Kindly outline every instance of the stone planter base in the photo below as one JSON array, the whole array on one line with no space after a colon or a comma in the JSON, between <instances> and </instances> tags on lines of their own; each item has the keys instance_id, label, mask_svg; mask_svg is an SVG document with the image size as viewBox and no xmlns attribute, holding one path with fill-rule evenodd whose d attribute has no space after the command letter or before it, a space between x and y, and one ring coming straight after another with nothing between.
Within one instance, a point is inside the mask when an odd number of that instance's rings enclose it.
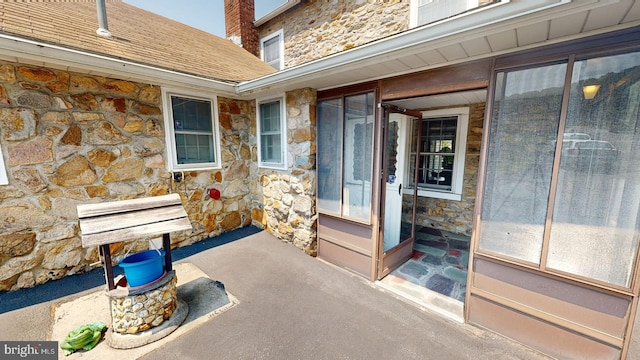
<instances>
[{"instance_id":1,"label":"stone planter base","mask_svg":"<svg viewBox=\"0 0 640 360\"><path fill-rule=\"evenodd\" d=\"M141 289L137 289L124 296L114 295L114 292L109 293L112 321L112 331L116 333L127 334L134 334L139 333L160 325L166 320L170 318L176 309L178 303L177 298L177 278L174 271L170 271L165 277L149 286Z\"/></svg>"},{"instance_id":2,"label":"stone planter base","mask_svg":"<svg viewBox=\"0 0 640 360\"><path fill-rule=\"evenodd\" d=\"M116 349L130 349L140 347L151 343L161 339L169 335L181 325L186 318L189 312L189 307L185 301L178 299L177 306L171 317L165 321L159 326L133 334L126 334L116 333L109 329L105 335L105 339L109 347Z\"/></svg>"}]
</instances>

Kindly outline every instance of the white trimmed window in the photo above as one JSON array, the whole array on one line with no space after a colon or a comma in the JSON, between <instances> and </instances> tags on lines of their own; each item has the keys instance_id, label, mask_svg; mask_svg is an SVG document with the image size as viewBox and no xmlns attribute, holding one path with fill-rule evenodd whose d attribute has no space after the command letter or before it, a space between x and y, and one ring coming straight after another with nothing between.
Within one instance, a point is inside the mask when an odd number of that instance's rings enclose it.
<instances>
[{"instance_id":1,"label":"white trimmed window","mask_svg":"<svg viewBox=\"0 0 640 360\"><path fill-rule=\"evenodd\" d=\"M261 57L262 60L277 70L282 70L284 67L284 40L283 31L282 29L260 39Z\"/></svg>"},{"instance_id":2,"label":"white trimmed window","mask_svg":"<svg viewBox=\"0 0 640 360\"><path fill-rule=\"evenodd\" d=\"M258 146L259 150L258 157L260 167L283 169L286 168L286 160L285 151L287 142L286 137L286 122L284 101L284 97L280 98L257 101L257 117Z\"/></svg>"},{"instance_id":3,"label":"white trimmed window","mask_svg":"<svg viewBox=\"0 0 640 360\"><path fill-rule=\"evenodd\" d=\"M469 114L469 109L465 107L423 112L422 126L419 134L418 131L419 120L415 119L412 124L410 145L406 178L409 179L407 190L413 189L413 174L416 167L417 145L420 140L420 147L418 167L418 196L438 198L460 201L462 196Z\"/></svg>"},{"instance_id":4,"label":"white trimmed window","mask_svg":"<svg viewBox=\"0 0 640 360\"><path fill-rule=\"evenodd\" d=\"M5 166L4 159L2 152L2 148L0 145L0 185L8 185L8 179Z\"/></svg>"},{"instance_id":5,"label":"white trimmed window","mask_svg":"<svg viewBox=\"0 0 640 360\"><path fill-rule=\"evenodd\" d=\"M495 3L500 3L502 0L411 0L410 17L410 26L413 27L428 24L449 18L483 6Z\"/></svg>"},{"instance_id":6,"label":"white trimmed window","mask_svg":"<svg viewBox=\"0 0 640 360\"><path fill-rule=\"evenodd\" d=\"M164 108L168 161L169 170L193 170L217 168L221 168L220 153L220 140L217 116L217 104L215 96L207 96L180 91L163 89Z\"/></svg>"}]
</instances>

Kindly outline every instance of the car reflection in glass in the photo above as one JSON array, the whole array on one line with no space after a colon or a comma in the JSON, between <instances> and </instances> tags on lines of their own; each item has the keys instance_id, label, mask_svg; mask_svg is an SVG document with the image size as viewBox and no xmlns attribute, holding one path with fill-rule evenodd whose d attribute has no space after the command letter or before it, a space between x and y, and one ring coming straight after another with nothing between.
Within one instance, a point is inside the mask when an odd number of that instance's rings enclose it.
<instances>
[{"instance_id":1,"label":"car reflection in glass","mask_svg":"<svg viewBox=\"0 0 640 360\"><path fill-rule=\"evenodd\" d=\"M591 140L591 138L589 134L583 133L565 133L563 136L563 140Z\"/></svg>"},{"instance_id":2,"label":"car reflection in glass","mask_svg":"<svg viewBox=\"0 0 640 360\"><path fill-rule=\"evenodd\" d=\"M610 173L615 171L618 157L618 150L609 142L601 140L568 140L564 139L562 149L562 159L561 164L564 168L579 171L584 171L605 172Z\"/></svg>"}]
</instances>

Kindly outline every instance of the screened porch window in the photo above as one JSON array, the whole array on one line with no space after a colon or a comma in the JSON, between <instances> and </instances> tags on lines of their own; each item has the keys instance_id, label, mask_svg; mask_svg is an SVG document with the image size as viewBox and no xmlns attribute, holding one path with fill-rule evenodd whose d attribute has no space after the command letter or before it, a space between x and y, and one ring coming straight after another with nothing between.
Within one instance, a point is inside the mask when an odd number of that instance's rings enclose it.
<instances>
[{"instance_id":1,"label":"screened porch window","mask_svg":"<svg viewBox=\"0 0 640 360\"><path fill-rule=\"evenodd\" d=\"M318 177L318 207L319 211L364 222L370 222L371 204L371 188L373 157L374 113L374 92L348 96L318 102L318 138L317 151L318 161L317 165Z\"/></svg>"},{"instance_id":2,"label":"screened porch window","mask_svg":"<svg viewBox=\"0 0 640 360\"><path fill-rule=\"evenodd\" d=\"M484 251L527 263L541 270L622 288L630 288L640 240L640 168L636 165L640 156L640 52L603 57L578 59L574 63L556 64L527 69L497 72L496 80L482 209L479 248ZM568 93L564 92L566 72L571 64L573 69ZM566 118L561 117L563 98L567 101ZM557 176L557 186L553 188L553 176Z\"/></svg>"},{"instance_id":3,"label":"screened porch window","mask_svg":"<svg viewBox=\"0 0 640 360\"><path fill-rule=\"evenodd\" d=\"M640 52L578 61L574 64L566 123L564 133L584 133L590 135L590 140L562 141L559 175L551 227L547 264L549 268L626 287L630 286L640 238L640 160ZM598 87L593 97L589 93L589 87Z\"/></svg>"}]
</instances>

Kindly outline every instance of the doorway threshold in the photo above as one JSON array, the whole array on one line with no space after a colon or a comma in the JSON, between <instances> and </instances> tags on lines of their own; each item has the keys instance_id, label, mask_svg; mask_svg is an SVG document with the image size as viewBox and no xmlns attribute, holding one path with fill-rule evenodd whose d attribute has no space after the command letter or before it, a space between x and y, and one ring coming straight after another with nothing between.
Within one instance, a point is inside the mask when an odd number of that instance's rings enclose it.
<instances>
[{"instance_id":1,"label":"doorway threshold","mask_svg":"<svg viewBox=\"0 0 640 360\"><path fill-rule=\"evenodd\" d=\"M442 316L459 323L464 323L464 303L455 299L441 294L405 280L390 273L384 278L375 282L375 285L400 297L419 307Z\"/></svg>"}]
</instances>

